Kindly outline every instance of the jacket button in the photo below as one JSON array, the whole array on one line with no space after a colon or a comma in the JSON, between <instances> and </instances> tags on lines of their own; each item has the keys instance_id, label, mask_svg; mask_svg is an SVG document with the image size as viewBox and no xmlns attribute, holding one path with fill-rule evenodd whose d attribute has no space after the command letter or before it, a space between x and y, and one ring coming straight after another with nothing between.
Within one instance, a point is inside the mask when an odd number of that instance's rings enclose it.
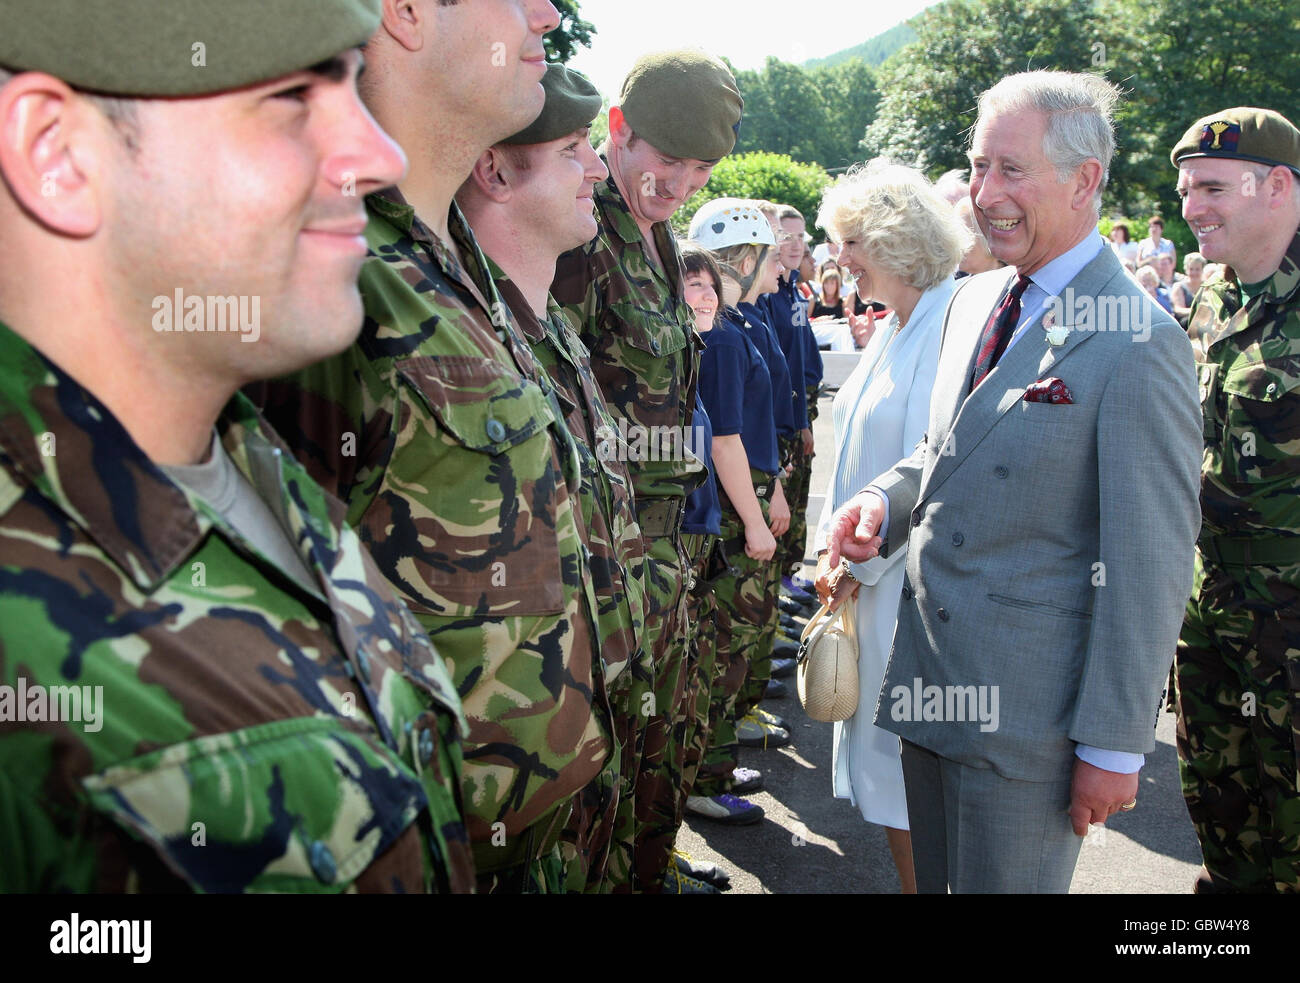
<instances>
[{"instance_id":1,"label":"jacket button","mask_svg":"<svg viewBox=\"0 0 1300 983\"><path fill-rule=\"evenodd\" d=\"M1009 473L1008 469L1004 466L999 465L994 470L996 477L1003 479L1007 477Z\"/></svg>"},{"instance_id":2,"label":"jacket button","mask_svg":"<svg viewBox=\"0 0 1300 983\"><path fill-rule=\"evenodd\" d=\"M427 764L433 760L433 731L426 730L420 732L420 760Z\"/></svg>"},{"instance_id":3,"label":"jacket button","mask_svg":"<svg viewBox=\"0 0 1300 983\"><path fill-rule=\"evenodd\" d=\"M937 615L941 621L946 622L949 620L949 615L945 608L939 608L937 611Z\"/></svg>"},{"instance_id":4,"label":"jacket button","mask_svg":"<svg viewBox=\"0 0 1300 983\"><path fill-rule=\"evenodd\" d=\"M902 596L904 600L911 600L913 596L913 591L908 585L904 585L902 589Z\"/></svg>"},{"instance_id":5,"label":"jacket button","mask_svg":"<svg viewBox=\"0 0 1300 983\"><path fill-rule=\"evenodd\" d=\"M650 344L651 352L655 355L660 355L660 345L658 341L652 339Z\"/></svg>"},{"instance_id":6,"label":"jacket button","mask_svg":"<svg viewBox=\"0 0 1300 983\"><path fill-rule=\"evenodd\" d=\"M921 510L919 509L912 514L912 523L913 527L917 527L921 524L922 518Z\"/></svg>"},{"instance_id":7,"label":"jacket button","mask_svg":"<svg viewBox=\"0 0 1300 983\"><path fill-rule=\"evenodd\" d=\"M964 544L964 537L962 533L958 532L953 532L952 541L954 546L959 547Z\"/></svg>"},{"instance_id":8,"label":"jacket button","mask_svg":"<svg viewBox=\"0 0 1300 983\"><path fill-rule=\"evenodd\" d=\"M327 884L333 883L337 876L337 865L332 853L327 844L317 839L310 845L308 854L309 864L313 873L320 882Z\"/></svg>"},{"instance_id":9,"label":"jacket button","mask_svg":"<svg viewBox=\"0 0 1300 983\"><path fill-rule=\"evenodd\" d=\"M494 418L489 418L486 422L485 429L487 437L494 442L502 441L506 435L506 431L504 425L498 420Z\"/></svg>"}]
</instances>

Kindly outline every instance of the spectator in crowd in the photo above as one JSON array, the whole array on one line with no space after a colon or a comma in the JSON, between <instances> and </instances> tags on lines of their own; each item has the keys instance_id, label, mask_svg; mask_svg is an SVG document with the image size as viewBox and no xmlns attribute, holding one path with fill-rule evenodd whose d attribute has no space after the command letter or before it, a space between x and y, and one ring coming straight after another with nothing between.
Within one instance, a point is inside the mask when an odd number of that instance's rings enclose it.
<instances>
[{"instance_id":1,"label":"spectator in crowd","mask_svg":"<svg viewBox=\"0 0 1300 983\"><path fill-rule=\"evenodd\" d=\"M1174 282L1173 289L1169 291L1169 300L1174 306L1174 316L1183 327L1187 328L1187 318L1192 306L1192 301L1196 299L1196 291L1200 290L1205 274L1205 257L1198 253L1187 253L1183 258L1183 275Z\"/></svg>"},{"instance_id":2,"label":"spectator in crowd","mask_svg":"<svg viewBox=\"0 0 1300 983\"><path fill-rule=\"evenodd\" d=\"M1193 887L1197 893L1300 893L1300 785L1297 781L1300 693L1300 481L1296 449L1300 442L1300 370L1295 353L1300 331L1300 129L1274 110L1248 107L1222 110L1195 121L1172 150L1183 216L1207 259L1232 265L1237 283L1208 284L1195 298L1187 330L1196 355L1206 438L1201 477L1201 525L1193 584L1176 652L1177 743L1184 798L1201 844L1204 866ZM1241 193L1249 179L1254 194Z\"/></svg>"},{"instance_id":3,"label":"spectator in crowd","mask_svg":"<svg viewBox=\"0 0 1300 983\"><path fill-rule=\"evenodd\" d=\"M1131 240L1128 224L1122 223L1116 223L1111 227L1110 238L1111 247L1123 264L1132 264L1135 269L1140 247L1138 243Z\"/></svg>"},{"instance_id":4,"label":"spectator in crowd","mask_svg":"<svg viewBox=\"0 0 1300 983\"><path fill-rule=\"evenodd\" d=\"M1171 296L1175 285L1183 279L1182 275L1177 273L1173 253L1159 253L1154 260L1154 265L1162 285Z\"/></svg>"},{"instance_id":5,"label":"spectator in crowd","mask_svg":"<svg viewBox=\"0 0 1300 983\"><path fill-rule=\"evenodd\" d=\"M813 543L819 557L816 585L823 602L856 603L860 695L857 714L834 726L832 767L834 795L852 800L866 821L884 825L904 894L916 891L898 737L873 725L874 712L890 651L905 568L906 547L863 563L831 570L826 559L832 514L875 476L909 454L925 433L938 360L943 319L956 282L952 275L974 238L952 209L918 171L878 159L838 180L825 194L817 221L844 245L840 257L872 294L893 309L834 399L835 453L826 497Z\"/></svg>"},{"instance_id":6,"label":"spectator in crowd","mask_svg":"<svg viewBox=\"0 0 1300 983\"><path fill-rule=\"evenodd\" d=\"M818 298L811 311L812 320L839 318L844 317L844 301L841 291L841 273L837 263L833 260L827 260L821 266Z\"/></svg>"},{"instance_id":7,"label":"spectator in crowd","mask_svg":"<svg viewBox=\"0 0 1300 983\"><path fill-rule=\"evenodd\" d=\"M1139 266L1151 260L1158 254L1167 253L1176 258L1176 250L1172 241L1162 237L1164 226L1163 220L1159 215L1155 215L1148 221L1148 238L1142 240L1138 245L1138 250L1136 261Z\"/></svg>"},{"instance_id":8,"label":"spectator in crowd","mask_svg":"<svg viewBox=\"0 0 1300 983\"><path fill-rule=\"evenodd\" d=\"M961 201L969 198L969 181L966 170L961 169L952 169L941 175L934 185L936 191L945 201L954 206Z\"/></svg>"},{"instance_id":9,"label":"spectator in crowd","mask_svg":"<svg viewBox=\"0 0 1300 983\"><path fill-rule=\"evenodd\" d=\"M1137 270L1136 279L1146 292L1156 300L1165 311L1172 313L1172 305L1168 293L1162 284L1154 266L1146 263Z\"/></svg>"}]
</instances>

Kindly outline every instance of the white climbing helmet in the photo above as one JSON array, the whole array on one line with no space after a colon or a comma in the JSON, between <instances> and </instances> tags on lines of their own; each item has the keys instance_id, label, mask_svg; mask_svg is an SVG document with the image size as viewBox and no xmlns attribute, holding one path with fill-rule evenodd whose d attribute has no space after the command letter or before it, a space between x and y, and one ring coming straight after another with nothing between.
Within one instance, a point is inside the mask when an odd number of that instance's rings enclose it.
<instances>
[{"instance_id":1,"label":"white climbing helmet","mask_svg":"<svg viewBox=\"0 0 1300 983\"><path fill-rule=\"evenodd\" d=\"M717 198L706 203L694 214L689 231L689 239L706 249L717 250L744 244L775 246L776 240L770 223L757 207L738 198Z\"/></svg>"}]
</instances>

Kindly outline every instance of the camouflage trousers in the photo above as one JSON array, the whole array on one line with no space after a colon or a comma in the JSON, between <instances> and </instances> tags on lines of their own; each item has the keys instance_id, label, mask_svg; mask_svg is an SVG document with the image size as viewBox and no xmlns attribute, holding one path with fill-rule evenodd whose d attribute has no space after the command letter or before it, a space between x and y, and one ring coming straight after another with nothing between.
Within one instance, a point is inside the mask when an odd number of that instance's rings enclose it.
<instances>
[{"instance_id":1,"label":"camouflage trousers","mask_svg":"<svg viewBox=\"0 0 1300 983\"><path fill-rule=\"evenodd\" d=\"M677 639L688 634L687 588L689 565L677 534L647 538L645 644L650 648L655 677L652 699L646 702L648 710L641 767L636 781L635 890L658 894L670 860L677 827L678 799L684 755L685 647Z\"/></svg>"},{"instance_id":2,"label":"camouflage trousers","mask_svg":"<svg viewBox=\"0 0 1300 983\"><path fill-rule=\"evenodd\" d=\"M807 510L810 487L812 463L815 454L804 454L802 435L797 434L789 444L788 459L793 471L783 483L783 490L791 511L791 520L789 528L779 541L776 561L782 575L801 568L806 554L807 526ZM788 450L784 444L781 449L784 456Z\"/></svg>"},{"instance_id":3,"label":"camouflage trousers","mask_svg":"<svg viewBox=\"0 0 1300 983\"><path fill-rule=\"evenodd\" d=\"M683 822L686 797L690 795L708 746L711 702L716 661L716 604L709 575L715 537L707 535L688 535L683 537L686 551L693 560L688 609L692 632L687 640L686 685L686 719L683 740L685 752L679 801L678 827Z\"/></svg>"},{"instance_id":4,"label":"camouflage trousers","mask_svg":"<svg viewBox=\"0 0 1300 983\"><path fill-rule=\"evenodd\" d=\"M1247 892L1300 892L1300 778L1296 772L1300 749L1300 566L1235 565L1208 563L1198 549L1193 590L1177 649L1175 672L1178 717L1177 740L1184 796L1201 844L1206 869L1218 890Z\"/></svg>"},{"instance_id":5,"label":"camouflage trousers","mask_svg":"<svg viewBox=\"0 0 1300 983\"><path fill-rule=\"evenodd\" d=\"M744 524L734 510L724 503L721 524L721 547L728 566L713 583L716 608L716 666L710 703L709 744L694 784L693 795L712 796L729 792L732 782L731 772L738 766L737 722L753 705L741 710L741 701L754 670L770 672L772 638L769 626L777 615L775 582L779 580L779 568L774 562L753 560L745 552ZM760 501L765 521L769 515L769 502Z\"/></svg>"},{"instance_id":6,"label":"camouflage trousers","mask_svg":"<svg viewBox=\"0 0 1300 983\"><path fill-rule=\"evenodd\" d=\"M619 794L613 817L607 866L603 878L597 887L588 882L586 893L628 893L633 891L636 823L636 786L641 768L649 711L653 702L655 677L650 652L639 650L616 682L617 690L611 694L615 734L620 746Z\"/></svg>"}]
</instances>

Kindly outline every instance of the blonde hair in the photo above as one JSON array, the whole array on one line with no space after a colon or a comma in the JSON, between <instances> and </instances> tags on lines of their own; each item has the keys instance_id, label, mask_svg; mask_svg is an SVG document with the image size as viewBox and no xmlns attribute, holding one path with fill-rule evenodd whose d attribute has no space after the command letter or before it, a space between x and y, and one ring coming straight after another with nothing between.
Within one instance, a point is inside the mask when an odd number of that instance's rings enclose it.
<instances>
[{"instance_id":1,"label":"blonde hair","mask_svg":"<svg viewBox=\"0 0 1300 983\"><path fill-rule=\"evenodd\" d=\"M918 170L878 157L863 166L852 168L824 193L816 222L839 241L857 240L870 258L872 263L916 288L924 291L951 277L974 238L952 207Z\"/></svg>"}]
</instances>

